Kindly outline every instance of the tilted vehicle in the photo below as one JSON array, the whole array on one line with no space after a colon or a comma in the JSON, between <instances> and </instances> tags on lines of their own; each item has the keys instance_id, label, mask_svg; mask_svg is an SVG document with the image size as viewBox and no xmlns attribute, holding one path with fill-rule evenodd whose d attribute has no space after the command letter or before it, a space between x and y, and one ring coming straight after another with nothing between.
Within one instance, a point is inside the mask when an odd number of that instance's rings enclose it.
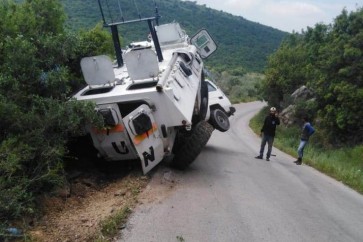
<instances>
[{"instance_id":1,"label":"tilted vehicle","mask_svg":"<svg viewBox=\"0 0 363 242\"><path fill-rule=\"evenodd\" d=\"M154 17L108 24L103 16L104 26L111 27L118 65L114 65L108 56L85 57L81 61L81 66L84 78L88 85L73 96L80 101L91 101L97 104L96 111L103 116L105 126L102 130L91 126L87 128L99 156L106 160L127 160L140 159L144 173L148 172L166 157L171 157L174 165L180 168L185 168L195 159L206 144L215 128L220 129L218 122L207 122L209 109L208 102L208 87L204 77L204 69L203 59L211 55L218 48L207 31L203 29L190 39L177 23L158 25L158 14ZM121 51L118 35L117 25L137 21L144 21L148 23L151 40L131 43L125 51ZM99 0L100 9L103 17L102 4Z\"/></svg>"},{"instance_id":2,"label":"tilted vehicle","mask_svg":"<svg viewBox=\"0 0 363 242\"><path fill-rule=\"evenodd\" d=\"M215 83L210 80L206 79L209 95L209 115L207 118L210 124L218 130L222 132L229 130L230 126L228 117L234 114L236 110L232 105L228 98L223 92Z\"/></svg>"}]
</instances>

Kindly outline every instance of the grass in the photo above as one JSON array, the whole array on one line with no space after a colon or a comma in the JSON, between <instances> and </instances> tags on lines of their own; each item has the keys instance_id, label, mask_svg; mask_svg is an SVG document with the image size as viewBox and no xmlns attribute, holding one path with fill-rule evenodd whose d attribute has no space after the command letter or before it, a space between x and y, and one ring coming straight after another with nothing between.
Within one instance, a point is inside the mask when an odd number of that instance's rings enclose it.
<instances>
[{"instance_id":1,"label":"grass","mask_svg":"<svg viewBox=\"0 0 363 242\"><path fill-rule=\"evenodd\" d=\"M183 236L176 236L177 241L181 242L185 242L185 238L184 240Z\"/></svg>"},{"instance_id":2,"label":"grass","mask_svg":"<svg viewBox=\"0 0 363 242\"><path fill-rule=\"evenodd\" d=\"M311 138L304 152L303 162L332 177L350 187L363 195L363 145L359 145L351 148L350 147L338 148L321 148L323 147L318 141L322 139L319 136L319 130ZM286 127L281 125L277 129L274 146L287 153L297 158L297 148L299 143L300 127ZM268 110L264 109L251 120L250 125L254 132L259 133L265 116Z\"/></svg>"},{"instance_id":3,"label":"grass","mask_svg":"<svg viewBox=\"0 0 363 242\"><path fill-rule=\"evenodd\" d=\"M100 242L104 241L108 241L110 240L108 239L113 237L118 233L121 228L120 228L126 221L126 220L131 213L132 211L128 205L126 205L118 211L113 215L102 221L100 234L96 240L96 241Z\"/></svg>"},{"instance_id":4,"label":"grass","mask_svg":"<svg viewBox=\"0 0 363 242\"><path fill-rule=\"evenodd\" d=\"M127 182L127 190L130 191L130 196L122 207L119 209L112 215L101 221L100 229L99 233L95 237L94 241L101 242L112 241L112 240L124 226L128 218L132 212L132 210L136 205L138 201L138 196L148 182L149 178L145 176L141 178L131 179Z\"/></svg>"}]
</instances>

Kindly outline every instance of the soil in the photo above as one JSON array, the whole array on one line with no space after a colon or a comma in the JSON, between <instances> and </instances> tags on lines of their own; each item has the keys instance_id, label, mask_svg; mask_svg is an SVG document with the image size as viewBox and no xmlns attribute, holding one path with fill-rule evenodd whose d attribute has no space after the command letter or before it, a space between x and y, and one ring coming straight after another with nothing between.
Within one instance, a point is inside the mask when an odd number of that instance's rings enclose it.
<instances>
[{"instance_id":1,"label":"soil","mask_svg":"<svg viewBox=\"0 0 363 242\"><path fill-rule=\"evenodd\" d=\"M142 174L141 166L136 163L132 163L127 165L111 165L104 169L95 168L86 170L72 168L68 173L70 184L57 191L56 195L44 197L41 202L43 206L43 214L37 221L33 221L31 228L27 233L30 237L32 241L51 242L60 241L64 242L77 241L111 241L115 238L104 237L101 232L102 224L105 220L124 208L128 208L132 209L139 204L152 202L156 202L166 196L174 189L177 184L178 171L171 169L168 164L162 163L155 168L146 176ZM126 222L118 226L119 231L126 227ZM120 237L120 233L113 236Z\"/></svg>"},{"instance_id":2,"label":"soil","mask_svg":"<svg viewBox=\"0 0 363 242\"><path fill-rule=\"evenodd\" d=\"M69 184L58 190L55 195L42 197L41 202L43 209L43 215L37 220L31 222L32 226L27 233L33 241L60 241L64 242L69 241L95 241L96 238L102 237L101 230L102 222L117 212L127 207L132 209L138 202L138 194L145 188L149 181L150 176L143 176L141 167L133 165L111 165L104 169L97 169L97 168L85 170L72 168L68 173L69 179Z\"/></svg>"}]
</instances>

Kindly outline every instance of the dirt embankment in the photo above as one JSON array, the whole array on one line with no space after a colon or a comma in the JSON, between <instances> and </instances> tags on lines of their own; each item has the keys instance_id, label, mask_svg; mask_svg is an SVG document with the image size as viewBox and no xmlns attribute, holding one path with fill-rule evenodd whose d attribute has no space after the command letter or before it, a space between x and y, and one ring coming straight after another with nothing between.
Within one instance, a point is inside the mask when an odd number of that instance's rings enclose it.
<instances>
[{"instance_id":1,"label":"dirt embankment","mask_svg":"<svg viewBox=\"0 0 363 242\"><path fill-rule=\"evenodd\" d=\"M94 241L99 238L103 237L101 230L103 221L124 208L132 208L137 204L139 192L143 190L149 181L149 176L142 175L141 169L137 166L124 166L110 166L105 170L93 169L85 171L75 170L69 171L70 180L70 184L59 190L55 196L47 196L42 199L43 213L39 220L35 221L27 233L35 241L63 241Z\"/></svg>"},{"instance_id":2,"label":"dirt embankment","mask_svg":"<svg viewBox=\"0 0 363 242\"><path fill-rule=\"evenodd\" d=\"M105 222L109 222L111 218L118 217L122 211L128 211L127 216L138 204L154 202L161 200L171 192L178 183L175 170L170 168L170 164L164 163L160 164L146 175L142 175L142 170L139 162L135 161L127 163L101 164L101 168L97 165L83 162L74 164L66 170L69 183L59 190L53 195L48 195L41 198L40 202L42 209L42 214L36 219L25 219L19 227L28 227L22 231L26 233L19 236L17 241L25 241L46 242L58 242L111 241L116 237L120 237L119 232L127 226L125 218L123 223L113 224L115 233L104 233L105 227ZM111 220L111 224L116 221ZM5 239L5 241L14 241Z\"/></svg>"}]
</instances>

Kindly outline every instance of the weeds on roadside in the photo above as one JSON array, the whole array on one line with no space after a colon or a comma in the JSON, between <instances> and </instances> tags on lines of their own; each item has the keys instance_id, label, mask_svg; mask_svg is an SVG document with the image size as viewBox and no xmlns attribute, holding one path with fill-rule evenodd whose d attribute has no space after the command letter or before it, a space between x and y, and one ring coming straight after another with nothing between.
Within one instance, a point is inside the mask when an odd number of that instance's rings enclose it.
<instances>
[{"instance_id":1,"label":"weeds on roadside","mask_svg":"<svg viewBox=\"0 0 363 242\"><path fill-rule=\"evenodd\" d=\"M127 218L131 213L132 210L131 210L129 206L125 206L115 214L111 216L102 222L101 227L101 232L103 236L108 237L114 236L120 229L120 228Z\"/></svg>"},{"instance_id":2,"label":"weeds on roadside","mask_svg":"<svg viewBox=\"0 0 363 242\"><path fill-rule=\"evenodd\" d=\"M180 242L185 242L185 238L184 240L183 236L179 235L181 236L176 236L176 239Z\"/></svg>"},{"instance_id":3,"label":"weeds on roadside","mask_svg":"<svg viewBox=\"0 0 363 242\"><path fill-rule=\"evenodd\" d=\"M124 205L112 215L107 218L101 222L100 227L100 231L98 235L96 235L94 241L99 242L103 242L110 241L110 239L116 236L119 231L123 228L128 218L132 212L132 210L135 206L138 200L138 196L147 183L149 178L145 176L143 177L134 179L130 179L127 185L127 189L130 193L130 197Z\"/></svg>"}]
</instances>

